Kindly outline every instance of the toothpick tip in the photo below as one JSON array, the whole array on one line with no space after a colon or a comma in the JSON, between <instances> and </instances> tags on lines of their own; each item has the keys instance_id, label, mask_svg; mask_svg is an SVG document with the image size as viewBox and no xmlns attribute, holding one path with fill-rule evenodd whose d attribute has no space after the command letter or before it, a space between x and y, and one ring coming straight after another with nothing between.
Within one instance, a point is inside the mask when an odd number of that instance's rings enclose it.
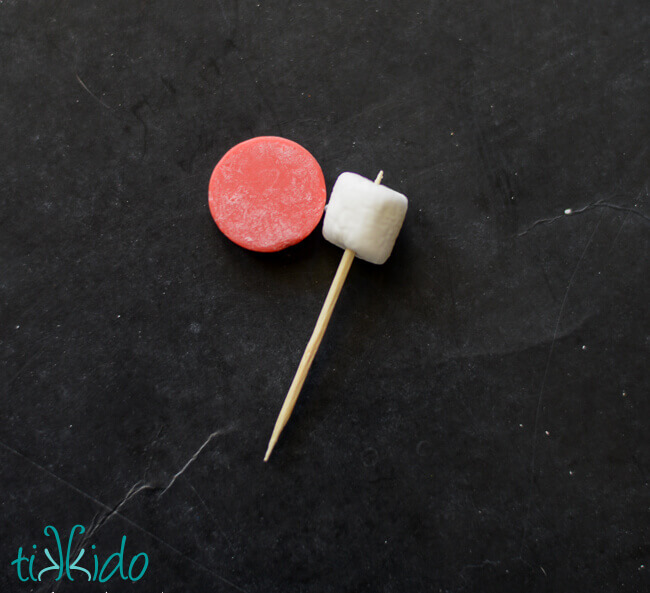
<instances>
[{"instance_id":1,"label":"toothpick tip","mask_svg":"<svg viewBox=\"0 0 650 593\"><path fill-rule=\"evenodd\" d=\"M382 170L381 169L376 178L375 183L380 184L382 181L384 175L384 171Z\"/></svg>"}]
</instances>

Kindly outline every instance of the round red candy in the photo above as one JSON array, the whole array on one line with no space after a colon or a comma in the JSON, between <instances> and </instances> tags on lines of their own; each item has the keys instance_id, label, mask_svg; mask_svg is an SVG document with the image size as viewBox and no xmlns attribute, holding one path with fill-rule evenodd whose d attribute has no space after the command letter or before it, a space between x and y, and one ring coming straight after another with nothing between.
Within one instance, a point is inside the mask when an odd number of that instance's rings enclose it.
<instances>
[{"instance_id":1,"label":"round red candy","mask_svg":"<svg viewBox=\"0 0 650 593\"><path fill-rule=\"evenodd\" d=\"M231 148L216 165L211 177L209 187L209 205L212 216L221 231L234 242L244 248L260 252L275 252L296 244L308 236L316 227L322 216L326 200L326 188L323 173L317 161L308 151L295 142L282 138L269 136L250 139Z\"/></svg>"}]
</instances>

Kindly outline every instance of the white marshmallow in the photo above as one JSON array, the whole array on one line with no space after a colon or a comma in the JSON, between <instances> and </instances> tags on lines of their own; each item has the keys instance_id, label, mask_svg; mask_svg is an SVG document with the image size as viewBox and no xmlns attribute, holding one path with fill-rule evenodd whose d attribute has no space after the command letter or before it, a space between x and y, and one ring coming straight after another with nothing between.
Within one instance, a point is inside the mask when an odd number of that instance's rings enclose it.
<instances>
[{"instance_id":1,"label":"white marshmallow","mask_svg":"<svg viewBox=\"0 0 650 593\"><path fill-rule=\"evenodd\" d=\"M352 249L360 259L376 264L383 264L389 257L404 220L408 205L408 200L403 194L351 172L344 172L338 178L332 190L330 200L327 206L323 224L323 235L326 240L344 249Z\"/></svg>"}]
</instances>

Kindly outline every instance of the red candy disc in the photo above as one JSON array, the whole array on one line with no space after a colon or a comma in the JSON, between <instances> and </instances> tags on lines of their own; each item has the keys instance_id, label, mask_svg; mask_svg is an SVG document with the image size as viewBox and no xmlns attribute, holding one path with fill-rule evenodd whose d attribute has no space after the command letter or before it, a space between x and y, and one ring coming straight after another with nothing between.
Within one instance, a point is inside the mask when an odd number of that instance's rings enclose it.
<instances>
[{"instance_id":1,"label":"red candy disc","mask_svg":"<svg viewBox=\"0 0 650 593\"><path fill-rule=\"evenodd\" d=\"M212 216L221 231L234 242L244 248L260 252L275 252L300 242L312 232L322 217L326 199L326 189L322 170L313 156L299 144L283 138L269 136L250 139L231 148L216 165L211 177L209 187L209 205Z\"/></svg>"}]
</instances>

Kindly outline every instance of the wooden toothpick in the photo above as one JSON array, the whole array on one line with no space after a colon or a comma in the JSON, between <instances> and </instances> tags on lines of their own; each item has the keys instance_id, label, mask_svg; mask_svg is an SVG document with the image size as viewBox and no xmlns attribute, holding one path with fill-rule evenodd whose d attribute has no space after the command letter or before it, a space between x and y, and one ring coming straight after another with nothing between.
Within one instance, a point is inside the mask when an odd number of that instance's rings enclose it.
<instances>
[{"instance_id":1,"label":"wooden toothpick","mask_svg":"<svg viewBox=\"0 0 650 593\"><path fill-rule=\"evenodd\" d=\"M355 251L346 248L343 255L311 336L303 355L274 427L264 459L267 462L279 438L291 415L325 332L335 306L355 256ZM380 184L383 177L383 171L380 171L374 183Z\"/></svg>"}]
</instances>

